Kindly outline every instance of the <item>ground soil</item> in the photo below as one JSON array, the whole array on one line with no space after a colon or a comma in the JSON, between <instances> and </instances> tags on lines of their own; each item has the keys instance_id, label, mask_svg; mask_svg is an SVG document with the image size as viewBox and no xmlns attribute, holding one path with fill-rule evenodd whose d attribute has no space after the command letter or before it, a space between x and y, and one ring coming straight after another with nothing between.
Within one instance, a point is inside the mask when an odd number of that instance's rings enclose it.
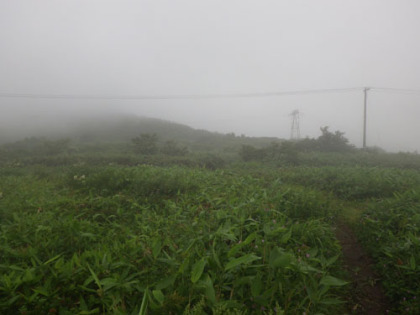
<instances>
[{"instance_id":1,"label":"ground soil","mask_svg":"<svg viewBox=\"0 0 420 315\"><path fill-rule=\"evenodd\" d=\"M342 247L344 264L352 283L347 303L349 314L365 314L372 315L381 314L386 314L389 308L389 304L384 294L380 283L380 279L374 272L372 268L373 263L370 257L368 256L355 236L351 228L344 222L337 222L335 231L336 236Z\"/></svg>"}]
</instances>

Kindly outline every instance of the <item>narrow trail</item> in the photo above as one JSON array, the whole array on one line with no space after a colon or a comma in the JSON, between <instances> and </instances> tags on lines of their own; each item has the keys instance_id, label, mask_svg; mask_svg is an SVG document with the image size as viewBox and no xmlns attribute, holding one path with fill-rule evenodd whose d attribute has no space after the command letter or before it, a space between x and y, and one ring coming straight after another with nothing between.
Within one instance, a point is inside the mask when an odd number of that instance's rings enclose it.
<instances>
[{"instance_id":1,"label":"narrow trail","mask_svg":"<svg viewBox=\"0 0 420 315\"><path fill-rule=\"evenodd\" d=\"M379 277L375 274L371 267L372 261L361 246L350 227L343 221L336 222L335 234L341 245L343 252L344 266L352 281L352 286L347 306L350 314L354 314L381 315L386 314L389 308L389 304L379 281Z\"/></svg>"}]
</instances>

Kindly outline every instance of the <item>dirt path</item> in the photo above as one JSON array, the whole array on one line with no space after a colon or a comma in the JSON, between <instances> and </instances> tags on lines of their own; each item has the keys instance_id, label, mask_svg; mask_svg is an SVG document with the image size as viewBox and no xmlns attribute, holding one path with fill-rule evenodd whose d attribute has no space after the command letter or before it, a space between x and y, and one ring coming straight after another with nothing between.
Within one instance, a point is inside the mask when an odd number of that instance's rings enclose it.
<instances>
[{"instance_id":1,"label":"dirt path","mask_svg":"<svg viewBox=\"0 0 420 315\"><path fill-rule=\"evenodd\" d=\"M336 229L335 233L337 238L341 244L343 251L343 255L345 267L351 277L352 283L351 293L348 300L348 310L350 314L365 314L372 315L381 314L386 314L389 308L388 303L377 277L371 268L372 262L363 249L361 245L357 240L353 232L348 225L343 222L336 223Z\"/></svg>"}]
</instances>

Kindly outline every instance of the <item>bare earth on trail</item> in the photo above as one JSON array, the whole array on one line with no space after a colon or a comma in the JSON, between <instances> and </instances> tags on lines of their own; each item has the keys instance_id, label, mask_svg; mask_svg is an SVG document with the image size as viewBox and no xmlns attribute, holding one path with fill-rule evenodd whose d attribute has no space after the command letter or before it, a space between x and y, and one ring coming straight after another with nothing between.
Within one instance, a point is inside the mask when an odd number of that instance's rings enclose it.
<instances>
[{"instance_id":1,"label":"bare earth on trail","mask_svg":"<svg viewBox=\"0 0 420 315\"><path fill-rule=\"evenodd\" d=\"M378 278L371 268L372 262L370 258L365 252L352 231L349 226L342 222L338 222L336 228L335 234L342 247L345 267L351 278L352 283L351 294L348 300L348 309L351 314L369 314L367 315L385 314L389 308L388 302L384 294Z\"/></svg>"}]
</instances>

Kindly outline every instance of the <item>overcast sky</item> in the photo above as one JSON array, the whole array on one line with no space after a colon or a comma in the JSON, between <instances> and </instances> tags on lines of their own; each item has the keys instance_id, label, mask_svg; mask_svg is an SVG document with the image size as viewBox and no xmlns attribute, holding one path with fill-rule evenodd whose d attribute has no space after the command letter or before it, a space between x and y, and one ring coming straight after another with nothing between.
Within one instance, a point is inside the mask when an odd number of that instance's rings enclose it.
<instances>
[{"instance_id":1,"label":"overcast sky","mask_svg":"<svg viewBox=\"0 0 420 315\"><path fill-rule=\"evenodd\" d=\"M159 0L115 1L97 0L0 0L0 93L23 93L64 95L164 95L251 93L365 87L384 87L420 90L420 0ZM360 146L362 139L363 94L361 89L356 91L250 98L167 100L45 100L0 98L0 124L10 123L12 117L17 124L26 117L39 122L44 117L57 117L74 113L117 111L167 119L203 129L256 136L274 136L285 138L290 136L291 112L298 108L303 114L301 120L301 135L315 137L319 136L319 127L327 125L332 129L344 131L353 143ZM368 145L377 145L394 150L420 150L420 94L374 90L369 93L368 126Z\"/></svg>"}]
</instances>

